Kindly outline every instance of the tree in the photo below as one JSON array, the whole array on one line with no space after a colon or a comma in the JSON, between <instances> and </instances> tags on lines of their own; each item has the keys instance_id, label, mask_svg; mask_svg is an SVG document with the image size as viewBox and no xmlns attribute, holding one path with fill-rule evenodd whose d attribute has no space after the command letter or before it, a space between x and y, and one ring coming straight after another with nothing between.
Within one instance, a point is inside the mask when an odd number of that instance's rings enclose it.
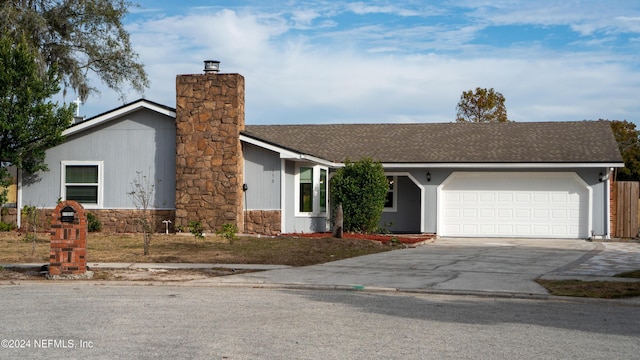
<instances>
[{"instance_id":1,"label":"tree","mask_svg":"<svg viewBox=\"0 0 640 360\"><path fill-rule=\"evenodd\" d=\"M41 170L46 171L47 167L44 162L46 149L63 142L62 132L71 122L75 108L73 104L66 106L61 106L47 99L60 91L57 69L54 65L42 74L38 68L35 54L23 39L15 45L12 40L6 37L0 37L0 163L0 184L7 179L8 173L4 167L8 164L16 166L31 174Z\"/></svg>"},{"instance_id":2,"label":"tree","mask_svg":"<svg viewBox=\"0 0 640 360\"><path fill-rule=\"evenodd\" d=\"M142 64L137 62L138 54L132 50L128 32L124 28L122 21L132 3L125 0L5 0L0 11L0 31L11 38L17 43L22 37L26 37L29 48L37 52L37 59L43 70L57 65L58 74L66 91L67 86L73 88L83 101L92 92L98 91L90 84L88 76L90 72L95 73L110 88L119 93L122 100L126 92L125 84L129 83L135 91L141 92L149 83Z\"/></svg>"},{"instance_id":3,"label":"tree","mask_svg":"<svg viewBox=\"0 0 640 360\"><path fill-rule=\"evenodd\" d=\"M382 166L379 162L375 162L368 157L356 162L346 161L344 167L337 170L330 182L332 202L334 209L341 203L343 208L343 223L345 231L364 232L373 232L379 229L379 223L384 207L389 185Z\"/></svg>"},{"instance_id":4,"label":"tree","mask_svg":"<svg viewBox=\"0 0 640 360\"><path fill-rule=\"evenodd\" d=\"M507 111L505 105L505 99L503 95L492 88L489 89L477 87L475 91L469 90L462 93L460 100L457 106L457 113L456 122L470 122L474 123L491 122L508 122Z\"/></svg>"},{"instance_id":5,"label":"tree","mask_svg":"<svg viewBox=\"0 0 640 360\"><path fill-rule=\"evenodd\" d=\"M625 163L625 167L619 170L617 174L617 180L626 181L640 181L640 131L636 130L636 124L624 120L614 120L609 121L615 138L618 144L619 149Z\"/></svg>"},{"instance_id":6,"label":"tree","mask_svg":"<svg viewBox=\"0 0 640 360\"><path fill-rule=\"evenodd\" d=\"M150 210L154 197L155 187L150 178L145 175L141 171L137 171L137 177L131 181L131 191L127 193L138 210L137 221L141 226L143 231L143 255L149 255L149 248L151 240L151 233L154 229L152 216Z\"/></svg>"}]
</instances>

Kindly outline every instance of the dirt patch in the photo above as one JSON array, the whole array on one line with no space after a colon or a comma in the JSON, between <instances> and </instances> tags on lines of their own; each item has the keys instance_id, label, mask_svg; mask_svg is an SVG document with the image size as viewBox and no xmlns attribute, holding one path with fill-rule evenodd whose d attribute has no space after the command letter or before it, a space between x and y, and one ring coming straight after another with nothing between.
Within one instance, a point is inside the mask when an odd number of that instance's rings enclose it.
<instances>
[{"instance_id":1,"label":"dirt patch","mask_svg":"<svg viewBox=\"0 0 640 360\"><path fill-rule=\"evenodd\" d=\"M253 272L254 270L231 269L225 268L212 268L208 269L91 269L94 274L92 280L127 281L185 281L203 279L214 277ZM10 268L0 270L0 280L16 281L19 280L45 280L47 272L36 268Z\"/></svg>"},{"instance_id":2,"label":"dirt patch","mask_svg":"<svg viewBox=\"0 0 640 360\"><path fill-rule=\"evenodd\" d=\"M165 263L246 264L268 264L298 266L310 265L402 248L409 246L402 243L389 240L384 245L382 241L369 239L333 238L326 234L312 237L300 236L259 237L255 236L242 236L232 243L214 235L209 235L202 239L198 239L191 235L163 234L154 234L151 240L149 256L143 255L143 245L142 234L118 234L90 233L87 240L87 258L88 262ZM39 234L35 242L27 241L23 233L12 232L0 232L0 263L49 263L49 234Z\"/></svg>"},{"instance_id":3,"label":"dirt patch","mask_svg":"<svg viewBox=\"0 0 640 360\"><path fill-rule=\"evenodd\" d=\"M364 240L377 241L383 244L388 244L390 243L403 244L408 246L435 240L435 234L376 234L354 233L343 233L343 239L351 239ZM306 238L332 238L332 233L293 233L291 234L284 234L283 236L299 237Z\"/></svg>"}]
</instances>

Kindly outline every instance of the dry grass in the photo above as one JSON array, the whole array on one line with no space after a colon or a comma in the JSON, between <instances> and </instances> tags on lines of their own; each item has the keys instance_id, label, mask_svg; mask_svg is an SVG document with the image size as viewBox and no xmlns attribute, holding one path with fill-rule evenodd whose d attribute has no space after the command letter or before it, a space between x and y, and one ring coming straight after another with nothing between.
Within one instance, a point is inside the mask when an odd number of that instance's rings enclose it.
<instances>
[{"instance_id":1,"label":"dry grass","mask_svg":"<svg viewBox=\"0 0 640 360\"><path fill-rule=\"evenodd\" d=\"M560 280L548 280L538 279L537 282L548 290L552 295L563 296L599 298L606 298L608 299L640 296L640 282L625 282L603 281Z\"/></svg>"},{"instance_id":2,"label":"dry grass","mask_svg":"<svg viewBox=\"0 0 640 360\"><path fill-rule=\"evenodd\" d=\"M190 235L156 234L152 237L149 256L143 256L143 243L141 234L113 234L89 233L87 258L88 262L154 262L163 263L172 262L181 263L274 264L296 266L303 266L396 249L405 246L393 244L383 245L375 241L351 239L287 237L242 237L231 244L222 238L210 236L200 240ZM49 233L38 234L34 253L32 255L32 243L24 241L26 235L13 232L0 232L0 263L47 263L49 258Z\"/></svg>"}]
</instances>

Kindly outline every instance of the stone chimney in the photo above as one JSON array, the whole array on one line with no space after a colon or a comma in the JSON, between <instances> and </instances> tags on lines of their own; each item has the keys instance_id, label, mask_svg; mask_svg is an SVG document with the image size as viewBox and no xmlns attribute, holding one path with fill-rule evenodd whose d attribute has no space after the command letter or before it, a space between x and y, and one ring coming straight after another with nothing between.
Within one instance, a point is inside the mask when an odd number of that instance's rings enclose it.
<instances>
[{"instance_id":1,"label":"stone chimney","mask_svg":"<svg viewBox=\"0 0 640 360\"><path fill-rule=\"evenodd\" d=\"M178 75L176 81L176 203L175 224L187 228L189 221L200 221L207 232L214 232L226 223L233 223L243 230L243 157L239 134L244 128L244 77L239 74L220 74L215 71L208 71L203 74L185 75Z\"/></svg>"}]
</instances>

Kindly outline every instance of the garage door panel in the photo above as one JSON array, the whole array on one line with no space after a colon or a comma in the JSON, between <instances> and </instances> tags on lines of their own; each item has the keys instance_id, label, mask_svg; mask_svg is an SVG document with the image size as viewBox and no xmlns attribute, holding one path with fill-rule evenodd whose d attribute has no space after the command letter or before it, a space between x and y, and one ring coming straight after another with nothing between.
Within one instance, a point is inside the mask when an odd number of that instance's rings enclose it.
<instances>
[{"instance_id":1,"label":"garage door panel","mask_svg":"<svg viewBox=\"0 0 640 360\"><path fill-rule=\"evenodd\" d=\"M467 218L477 218L478 216L478 209L474 208L464 208L462 211L462 217Z\"/></svg>"},{"instance_id":2,"label":"garage door panel","mask_svg":"<svg viewBox=\"0 0 640 360\"><path fill-rule=\"evenodd\" d=\"M478 232L479 228L477 225L473 224L466 224L462 226L462 231L465 232L469 232L473 233L474 232Z\"/></svg>"},{"instance_id":3,"label":"garage door panel","mask_svg":"<svg viewBox=\"0 0 640 360\"><path fill-rule=\"evenodd\" d=\"M513 234L514 232L514 226L507 224L498 224L496 228L497 229L497 233L501 235L506 235Z\"/></svg>"},{"instance_id":4,"label":"garage door panel","mask_svg":"<svg viewBox=\"0 0 640 360\"><path fill-rule=\"evenodd\" d=\"M567 216L568 210L562 209L554 209L553 211L552 209L552 214L553 218L560 219L566 219L569 217Z\"/></svg>"},{"instance_id":5,"label":"garage door panel","mask_svg":"<svg viewBox=\"0 0 640 360\"><path fill-rule=\"evenodd\" d=\"M533 235L542 237L546 236L550 234L550 231L549 226L543 225L534 225L533 227L532 225L533 231Z\"/></svg>"},{"instance_id":6,"label":"garage door panel","mask_svg":"<svg viewBox=\"0 0 640 360\"><path fill-rule=\"evenodd\" d=\"M531 226L529 225L518 225L514 228L516 229L516 233L520 236L526 237L531 235Z\"/></svg>"},{"instance_id":7,"label":"garage door panel","mask_svg":"<svg viewBox=\"0 0 640 360\"><path fill-rule=\"evenodd\" d=\"M498 220L511 219L513 218L513 210L511 209L498 209L497 212L497 217L496 217Z\"/></svg>"},{"instance_id":8,"label":"garage door panel","mask_svg":"<svg viewBox=\"0 0 640 360\"><path fill-rule=\"evenodd\" d=\"M476 202L478 199L478 193L464 192L462 194L462 201L467 202Z\"/></svg>"},{"instance_id":9,"label":"garage door panel","mask_svg":"<svg viewBox=\"0 0 640 360\"><path fill-rule=\"evenodd\" d=\"M542 219L546 220L549 219L550 213L548 209L535 209L533 212L533 218L536 219Z\"/></svg>"},{"instance_id":10,"label":"garage door panel","mask_svg":"<svg viewBox=\"0 0 640 360\"><path fill-rule=\"evenodd\" d=\"M498 193L497 194L497 202L500 203L513 203L514 199L514 198L513 194L509 193L500 192Z\"/></svg>"},{"instance_id":11,"label":"garage door panel","mask_svg":"<svg viewBox=\"0 0 640 360\"><path fill-rule=\"evenodd\" d=\"M495 218L495 209L487 208L482 208L484 209L480 209L479 216L482 219L491 219Z\"/></svg>"},{"instance_id":12,"label":"garage door panel","mask_svg":"<svg viewBox=\"0 0 640 360\"><path fill-rule=\"evenodd\" d=\"M442 219L441 224L443 236L499 236L584 238L588 236L588 224L589 188L573 173L454 173L441 188L440 195L443 200L441 206Z\"/></svg>"},{"instance_id":13,"label":"garage door panel","mask_svg":"<svg viewBox=\"0 0 640 360\"><path fill-rule=\"evenodd\" d=\"M549 195L546 193L534 193L533 196L533 202L536 203L541 203L545 204L549 202Z\"/></svg>"}]
</instances>

